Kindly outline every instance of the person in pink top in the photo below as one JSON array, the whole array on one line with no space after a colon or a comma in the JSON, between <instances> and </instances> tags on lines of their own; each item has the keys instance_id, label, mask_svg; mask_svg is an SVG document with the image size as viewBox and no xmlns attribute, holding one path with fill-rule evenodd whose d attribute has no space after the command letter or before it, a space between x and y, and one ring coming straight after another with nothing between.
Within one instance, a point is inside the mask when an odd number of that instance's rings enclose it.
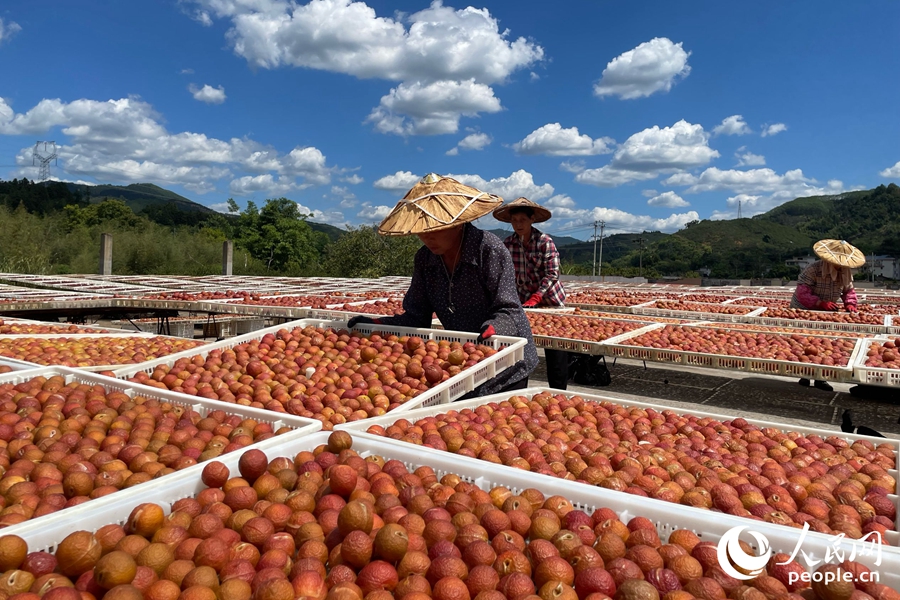
<instances>
[{"instance_id":1,"label":"person in pink top","mask_svg":"<svg viewBox=\"0 0 900 600\"><path fill-rule=\"evenodd\" d=\"M820 259L805 269L798 278L798 283L790 304L791 308L826 311L838 311L840 307L838 301L848 312L857 312L858 301L853 285L852 270L865 264L865 256L861 251L845 241L828 239L817 242L814 246L814 250ZM833 391L833 387L824 381L817 380L814 384L816 388L827 391ZM805 386L810 386L810 379L802 378L799 383Z\"/></svg>"}]
</instances>

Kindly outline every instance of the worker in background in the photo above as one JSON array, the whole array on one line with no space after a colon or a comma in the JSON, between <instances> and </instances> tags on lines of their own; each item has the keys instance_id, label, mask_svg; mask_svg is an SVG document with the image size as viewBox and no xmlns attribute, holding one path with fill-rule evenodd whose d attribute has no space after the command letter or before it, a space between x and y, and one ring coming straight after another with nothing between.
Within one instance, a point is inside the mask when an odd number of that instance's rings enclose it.
<instances>
[{"instance_id":1,"label":"worker in background","mask_svg":"<svg viewBox=\"0 0 900 600\"><path fill-rule=\"evenodd\" d=\"M534 227L535 223L545 222L551 218L551 211L525 198L519 198L493 211L493 215L498 221L511 223L514 233L503 240L511 255L514 267L517 292L524 308L555 308L564 306L565 292L559 279L560 269L559 253L551 237ZM544 348L548 383L551 388L566 390L568 381L570 356L567 351Z\"/></svg>"},{"instance_id":2,"label":"worker in background","mask_svg":"<svg viewBox=\"0 0 900 600\"><path fill-rule=\"evenodd\" d=\"M859 249L842 240L825 239L816 243L813 249L820 259L802 271L798 279L798 284L791 301L790 308L826 311L838 311L841 307L838 302L849 312L857 312L857 298L853 285L852 270L865 265L865 256ZM833 387L828 382L816 380L813 387L826 391L833 391ZM810 379L801 378L799 383L804 386L810 386Z\"/></svg>"}]
</instances>

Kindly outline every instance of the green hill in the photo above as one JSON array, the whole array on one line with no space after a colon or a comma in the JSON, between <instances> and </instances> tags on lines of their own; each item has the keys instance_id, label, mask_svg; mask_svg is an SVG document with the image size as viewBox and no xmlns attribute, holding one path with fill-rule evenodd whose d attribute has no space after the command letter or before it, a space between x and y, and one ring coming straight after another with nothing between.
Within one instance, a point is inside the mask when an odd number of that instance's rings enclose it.
<instances>
[{"instance_id":1,"label":"green hill","mask_svg":"<svg viewBox=\"0 0 900 600\"><path fill-rule=\"evenodd\" d=\"M137 214L143 212L147 207L157 205L174 205L179 210L186 212L213 213L212 209L173 192L149 183L132 184L127 186L104 185L90 186L68 183L69 188L74 192L79 191L85 196L89 195L91 203L98 203L107 198L118 198L124 200L129 207Z\"/></svg>"},{"instance_id":2,"label":"green hill","mask_svg":"<svg viewBox=\"0 0 900 600\"><path fill-rule=\"evenodd\" d=\"M838 195L798 198L752 218L716 221L705 220L691 222L683 229L671 235L662 234L644 250L643 267L658 275L677 275L709 268L713 277L736 278L797 276L796 268L785 266L785 261L791 257L809 255L814 241L825 238L846 239L868 254L882 254L900 256L900 188L893 183L870 190L851 192ZM640 259L637 250L626 248L625 255L611 256L613 268L628 269L638 265ZM606 265L606 244L603 258ZM583 263L580 256L574 259Z\"/></svg>"}]
</instances>

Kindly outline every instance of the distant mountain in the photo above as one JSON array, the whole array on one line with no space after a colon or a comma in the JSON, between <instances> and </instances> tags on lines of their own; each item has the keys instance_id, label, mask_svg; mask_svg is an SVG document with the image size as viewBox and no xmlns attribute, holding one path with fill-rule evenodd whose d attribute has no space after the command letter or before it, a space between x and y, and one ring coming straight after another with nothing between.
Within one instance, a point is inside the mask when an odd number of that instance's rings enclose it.
<instances>
[{"instance_id":1,"label":"distant mountain","mask_svg":"<svg viewBox=\"0 0 900 600\"><path fill-rule=\"evenodd\" d=\"M558 248L575 244L583 244L585 242L576 238L556 235L551 232L549 234ZM513 233L512 229L492 229L487 231L489 231L501 239L501 240L507 237Z\"/></svg>"},{"instance_id":2,"label":"distant mountain","mask_svg":"<svg viewBox=\"0 0 900 600\"><path fill-rule=\"evenodd\" d=\"M663 275L675 275L709 268L712 277L797 277L797 268L785 266L785 261L791 257L811 255L813 243L820 239L846 239L868 255L875 254L900 256L900 187L892 183L870 190L850 192L838 195L798 198L752 218L713 221L707 220L689 222L685 228L671 235L662 234L643 251L643 266ZM641 258L633 247L629 253L612 259L615 267L625 268L637 266ZM575 262L585 262L580 256ZM607 255L604 247L604 265Z\"/></svg>"},{"instance_id":3,"label":"distant mountain","mask_svg":"<svg viewBox=\"0 0 900 600\"><path fill-rule=\"evenodd\" d=\"M329 237L329 241L335 241L345 233L345 230L332 225L307 221L313 231L319 232L324 234Z\"/></svg>"},{"instance_id":4,"label":"distant mountain","mask_svg":"<svg viewBox=\"0 0 900 600\"><path fill-rule=\"evenodd\" d=\"M149 206L174 204L179 210L186 212L215 213L213 209L193 201L176 193L153 184L145 183L132 184L127 186L103 185L91 186L69 183L68 187L74 192L79 191L84 195L90 195L91 203L98 203L107 198L116 198L124 200L136 215Z\"/></svg>"}]
</instances>

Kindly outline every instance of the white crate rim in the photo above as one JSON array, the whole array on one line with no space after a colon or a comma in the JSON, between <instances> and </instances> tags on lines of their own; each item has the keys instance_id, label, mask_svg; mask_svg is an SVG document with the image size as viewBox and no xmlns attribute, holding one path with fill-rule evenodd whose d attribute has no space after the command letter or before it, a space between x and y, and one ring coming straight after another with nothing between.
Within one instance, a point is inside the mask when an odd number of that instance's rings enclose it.
<instances>
[{"instance_id":1,"label":"white crate rim","mask_svg":"<svg viewBox=\"0 0 900 600\"><path fill-rule=\"evenodd\" d=\"M421 465L432 465L439 477L445 473L456 473L486 491L500 484L517 493L525 488L544 487L553 493L562 495L589 514L595 508L603 506L613 509L625 522L634 516L645 516L653 521L662 539L675 528L693 529L702 539L715 541L729 528L747 524L747 520L716 512L716 519L710 519L709 511L688 510L677 505L661 506L654 500L629 495L526 472L501 465L491 465L465 457L451 456L446 453L426 448L413 449L410 445L367 434L354 433L354 448L363 456L377 454L402 461L411 469ZM158 487L140 494L133 490L125 490L98 499L90 510L85 504L54 513L40 519L6 528L4 534L19 535L29 543L29 550L53 550L56 544L73 530L72 523L76 522L82 528L95 530L106 524L125 521L136 504L144 502L158 502L168 513L175 500L197 494L204 487L200 479L201 468L194 466L168 476L166 489ZM299 450L309 450L327 441L328 433L321 432L300 438L287 434L275 443L259 447L270 459L280 456L294 456ZM774 552L782 551L790 553L796 544L796 531L787 528L754 521L752 527L766 536ZM812 559L821 559L833 545L832 538L820 534L808 533L803 547ZM900 570L888 567L885 571L885 583L896 589L900 588ZM240 453L234 452L220 459L232 472L236 472ZM857 560L877 569L872 557L862 556ZM896 560L894 554L887 548L886 556L893 564ZM850 544L844 540L841 547L849 553Z\"/></svg>"}]
</instances>

